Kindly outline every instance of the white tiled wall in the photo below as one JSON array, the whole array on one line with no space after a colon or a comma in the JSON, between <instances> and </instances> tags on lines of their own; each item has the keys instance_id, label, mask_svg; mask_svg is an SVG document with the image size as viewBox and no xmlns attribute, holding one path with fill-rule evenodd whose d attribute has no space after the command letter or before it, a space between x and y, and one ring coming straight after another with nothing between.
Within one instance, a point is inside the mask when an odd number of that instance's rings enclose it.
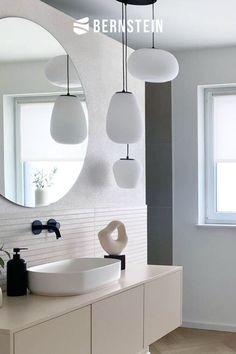
<instances>
[{"instance_id":1,"label":"white tiled wall","mask_svg":"<svg viewBox=\"0 0 236 354\"><path fill-rule=\"evenodd\" d=\"M126 225L129 242L127 247L124 252L127 256L127 262L147 263L147 214L146 207L139 207L137 208L120 208L116 209L112 208L86 209L58 211L54 211L49 215L47 211L43 212L31 211L30 216L25 212L21 214L11 215L5 215L0 218L0 244L4 244L5 248L11 252L14 247L28 247L27 251L22 252L22 256L27 262L28 266L75 257L86 257L103 256L104 252L100 246L97 235L99 231L107 225L111 220L120 220ZM31 229L31 224L35 219L40 220L45 224L49 218L53 218L61 223L61 230L62 238L57 241L54 233L50 233L44 232L37 236L32 234ZM5 283L5 278L2 282Z\"/></svg>"}]
</instances>

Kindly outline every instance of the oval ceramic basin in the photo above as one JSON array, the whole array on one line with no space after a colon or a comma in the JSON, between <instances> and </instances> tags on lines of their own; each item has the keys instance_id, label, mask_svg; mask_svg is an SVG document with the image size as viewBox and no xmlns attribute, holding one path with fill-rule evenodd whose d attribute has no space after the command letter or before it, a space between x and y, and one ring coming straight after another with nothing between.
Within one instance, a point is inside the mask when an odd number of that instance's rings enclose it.
<instances>
[{"instance_id":1,"label":"oval ceramic basin","mask_svg":"<svg viewBox=\"0 0 236 354\"><path fill-rule=\"evenodd\" d=\"M28 268L28 287L31 292L35 294L49 296L66 296L77 295L87 293L95 289L103 286L120 278L121 272L121 265L119 260L98 258L80 258L76 259L70 259L41 265Z\"/></svg>"}]
</instances>

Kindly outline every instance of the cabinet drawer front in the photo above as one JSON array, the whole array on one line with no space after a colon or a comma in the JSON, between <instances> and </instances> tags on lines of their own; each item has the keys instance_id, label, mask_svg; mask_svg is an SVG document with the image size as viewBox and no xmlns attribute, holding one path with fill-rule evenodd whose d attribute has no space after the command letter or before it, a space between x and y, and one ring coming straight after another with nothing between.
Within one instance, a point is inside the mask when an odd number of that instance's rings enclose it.
<instances>
[{"instance_id":1,"label":"cabinet drawer front","mask_svg":"<svg viewBox=\"0 0 236 354\"><path fill-rule=\"evenodd\" d=\"M91 334L90 325L90 307L86 307L81 309L48 321L17 333L15 335L15 354L91 354L90 341L90 332Z\"/></svg>"},{"instance_id":2,"label":"cabinet drawer front","mask_svg":"<svg viewBox=\"0 0 236 354\"><path fill-rule=\"evenodd\" d=\"M136 354L143 349L143 286L127 291L99 302L92 305L92 354Z\"/></svg>"},{"instance_id":3,"label":"cabinet drawer front","mask_svg":"<svg viewBox=\"0 0 236 354\"><path fill-rule=\"evenodd\" d=\"M151 344L173 330L180 326L182 322L182 272L180 271L165 276L149 283L145 284L144 325L144 345L147 346Z\"/></svg>"},{"instance_id":4,"label":"cabinet drawer front","mask_svg":"<svg viewBox=\"0 0 236 354\"><path fill-rule=\"evenodd\" d=\"M13 353L11 351L11 342L10 342L11 340L10 335L0 334L0 354L9 354Z\"/></svg>"}]
</instances>

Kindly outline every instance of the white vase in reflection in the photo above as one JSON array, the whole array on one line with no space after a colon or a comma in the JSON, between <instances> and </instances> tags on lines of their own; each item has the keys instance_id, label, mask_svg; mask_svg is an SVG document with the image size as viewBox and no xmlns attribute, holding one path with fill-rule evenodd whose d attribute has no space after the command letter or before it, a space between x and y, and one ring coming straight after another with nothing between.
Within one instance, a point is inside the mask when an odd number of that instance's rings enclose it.
<instances>
[{"instance_id":1,"label":"white vase in reflection","mask_svg":"<svg viewBox=\"0 0 236 354\"><path fill-rule=\"evenodd\" d=\"M2 307L3 301L3 296L1 286L0 288L0 309Z\"/></svg>"},{"instance_id":2,"label":"white vase in reflection","mask_svg":"<svg viewBox=\"0 0 236 354\"><path fill-rule=\"evenodd\" d=\"M49 190L47 188L41 189L42 188L37 188L35 191L35 206L37 207L44 206L50 204L49 197Z\"/></svg>"}]
</instances>

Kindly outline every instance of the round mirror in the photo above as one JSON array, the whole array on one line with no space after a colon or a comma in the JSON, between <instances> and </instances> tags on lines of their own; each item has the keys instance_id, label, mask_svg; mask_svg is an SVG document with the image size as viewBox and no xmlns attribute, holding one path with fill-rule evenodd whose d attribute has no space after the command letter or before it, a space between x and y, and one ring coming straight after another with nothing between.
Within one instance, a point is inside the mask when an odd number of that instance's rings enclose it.
<instances>
[{"instance_id":1,"label":"round mirror","mask_svg":"<svg viewBox=\"0 0 236 354\"><path fill-rule=\"evenodd\" d=\"M57 112L61 106L60 113L60 122L64 119L63 111L69 113L71 100L67 100L68 95L76 101L73 110L73 116L80 116L83 121L83 134L87 127L88 119L87 109L84 92L74 65L60 43L48 32L40 26L26 19L12 17L0 19L0 95L0 193L9 200L21 206L30 207L46 206L57 201L67 194L76 181L82 169L87 149L87 136L80 139L80 143L62 143L53 138L51 119L55 103L60 98L62 102L57 107ZM71 117L65 117L65 122L59 127L62 134L64 129L67 136L70 128L68 121L74 124ZM54 118L53 128L56 123Z\"/></svg>"}]
</instances>

